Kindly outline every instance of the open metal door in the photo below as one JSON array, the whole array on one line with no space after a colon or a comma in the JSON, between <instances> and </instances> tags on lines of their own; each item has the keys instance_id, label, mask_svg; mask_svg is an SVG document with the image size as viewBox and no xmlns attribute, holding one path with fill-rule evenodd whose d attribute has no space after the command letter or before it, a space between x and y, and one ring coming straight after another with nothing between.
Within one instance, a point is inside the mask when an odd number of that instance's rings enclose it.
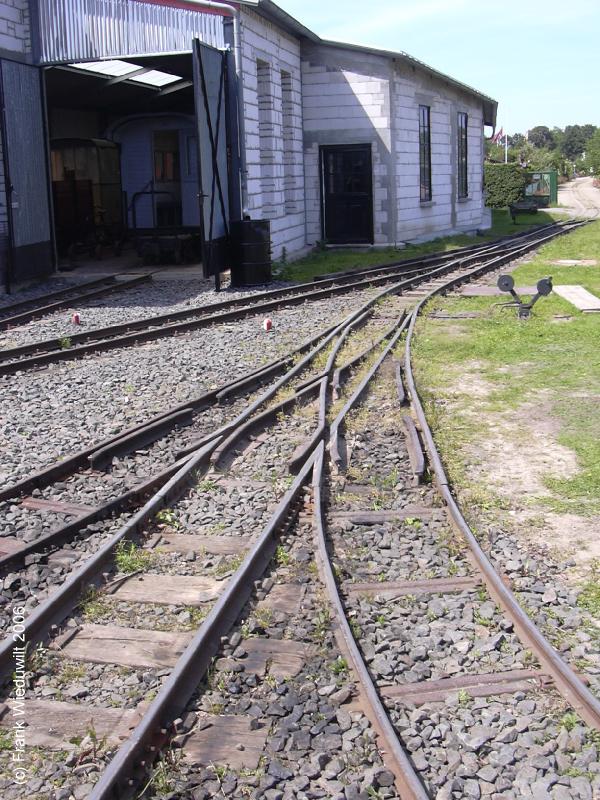
<instances>
[{"instance_id":1,"label":"open metal door","mask_svg":"<svg viewBox=\"0 0 600 800\"><path fill-rule=\"evenodd\" d=\"M33 66L0 58L0 82L3 109L1 130L4 152L6 199L8 214L8 246L10 250L10 273L8 282L17 282L49 274L53 268L53 250L51 228L49 186L41 69Z\"/></svg>"},{"instance_id":2,"label":"open metal door","mask_svg":"<svg viewBox=\"0 0 600 800\"><path fill-rule=\"evenodd\" d=\"M235 198L232 199L232 142L235 114L231 114L230 67L231 52L217 50L194 39L194 90L198 135L199 163L199 178L201 197L201 222L203 229L203 268L205 276L217 275L228 266L229 241L231 210L236 204Z\"/></svg>"}]
</instances>

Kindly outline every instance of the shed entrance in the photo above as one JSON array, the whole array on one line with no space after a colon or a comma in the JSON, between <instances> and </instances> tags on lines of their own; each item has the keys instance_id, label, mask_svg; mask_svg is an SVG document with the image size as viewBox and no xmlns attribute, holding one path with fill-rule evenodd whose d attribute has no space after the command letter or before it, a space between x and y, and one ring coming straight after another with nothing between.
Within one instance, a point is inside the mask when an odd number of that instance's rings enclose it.
<instances>
[{"instance_id":1,"label":"shed entrance","mask_svg":"<svg viewBox=\"0 0 600 800\"><path fill-rule=\"evenodd\" d=\"M66 180L90 184L95 205L88 214L89 226L71 226L70 237L60 236L59 254L68 266L80 251L83 257L92 252L108 256L133 246L146 263L201 263L205 277L227 266L230 217L240 213L238 152L236 117L235 71L231 52L219 50L194 40L191 52L158 56L130 56L118 60L54 65L45 71L50 143L56 163L55 153L67 143L77 143L77 153L84 151L97 155L115 154L120 163L117 193L97 200L99 177L86 168L91 159L74 159L74 169L69 174L53 169L54 208L55 226L59 226L64 193L59 191ZM121 222L120 229L105 223L115 215Z\"/></svg>"},{"instance_id":2,"label":"shed entrance","mask_svg":"<svg viewBox=\"0 0 600 800\"><path fill-rule=\"evenodd\" d=\"M373 198L371 148L370 144L324 146L320 148L321 162L321 191L323 239L331 244L373 243Z\"/></svg>"}]
</instances>

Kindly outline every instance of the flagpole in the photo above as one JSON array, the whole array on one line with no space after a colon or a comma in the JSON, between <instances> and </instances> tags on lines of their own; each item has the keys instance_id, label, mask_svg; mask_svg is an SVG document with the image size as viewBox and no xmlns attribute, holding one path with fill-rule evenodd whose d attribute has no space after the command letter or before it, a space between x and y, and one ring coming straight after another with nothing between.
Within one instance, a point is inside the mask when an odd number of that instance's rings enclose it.
<instances>
[{"instance_id":1,"label":"flagpole","mask_svg":"<svg viewBox=\"0 0 600 800\"><path fill-rule=\"evenodd\" d=\"M508 136L509 135L505 134L505 156L504 163L506 164L508 161Z\"/></svg>"}]
</instances>

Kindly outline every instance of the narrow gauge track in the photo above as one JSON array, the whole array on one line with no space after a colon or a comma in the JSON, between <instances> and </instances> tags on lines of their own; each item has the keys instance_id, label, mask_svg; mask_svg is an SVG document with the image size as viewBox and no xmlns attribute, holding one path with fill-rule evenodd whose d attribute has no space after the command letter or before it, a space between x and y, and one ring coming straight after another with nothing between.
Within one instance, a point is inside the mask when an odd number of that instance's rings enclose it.
<instances>
[{"instance_id":1,"label":"narrow gauge track","mask_svg":"<svg viewBox=\"0 0 600 800\"><path fill-rule=\"evenodd\" d=\"M19 482L0 491L0 503L10 509L11 524L21 532L0 538L0 570L4 572L29 566L41 555L53 551L77 537L84 538L97 530L99 523L140 504L147 495L176 471L181 459L199 446L210 441L215 413L230 420L216 430L219 435L226 436L238 425L248 425L260 406L271 398L285 383L285 378L279 379L243 411L244 397L291 366L296 358L304 356L290 372L294 375L307 365L335 333L333 328L317 335L293 353L225 386L220 387L169 409L147 421L69 457ZM414 284L410 278L385 289L362 307L371 310L381 297L410 289ZM130 471L142 479L133 486L124 484L122 474ZM309 452L322 434L322 421L307 447ZM54 553L54 560L71 562L73 553ZM300 465L305 454L301 452L291 465L294 470ZM428 272L430 279L439 280L440 267ZM149 446L148 451L129 459L129 454ZM33 534L29 533L28 526L34 526ZM339 380L340 369L334 377Z\"/></svg>"},{"instance_id":2,"label":"narrow gauge track","mask_svg":"<svg viewBox=\"0 0 600 800\"><path fill-rule=\"evenodd\" d=\"M364 379L351 387L350 399L329 427L327 413L328 389L336 374L336 358L344 353L344 344L352 329L366 322L365 309L360 309L334 331L330 341L337 337L328 357L325 369L295 385L303 399L318 393L320 400L317 423L320 436L309 435L312 448L301 448L304 460L292 485L281 499L269 522L257 539L249 544L250 550L191 641L165 644L177 654L183 652L133 733L113 758L90 795L94 799L125 796L152 761L157 750L174 732L172 722L184 709L227 631L251 595L253 582L260 577L275 551L278 532L289 523L289 515L314 470L316 520L322 519L320 493L324 451L323 440L328 428L334 438L353 403L362 396L377 368L397 344L408 320L401 314L392 328L373 345L349 361L355 366L374 349L389 341ZM175 474L94 556L66 581L54 595L42 603L24 623L25 636L32 643L45 637L51 625L61 624L80 599L81 592L91 585L103 585L102 572L111 568L116 545L136 535L166 505L172 503L193 480L224 461L240 442L240 438L256 432L244 424L203 442L196 442L197 447ZM386 753L392 754L397 780L413 790L416 797L427 797L406 756L391 739L386 742ZM503 258L497 257L472 270L464 270L449 281L432 281L427 289L443 291L501 265ZM250 426L260 429L299 402L297 393L268 409L266 414L255 417ZM361 702L371 701L370 716L376 729L384 733L387 716L372 710L378 696L367 690ZM68 656L70 642L76 642L81 628L66 625L63 636L54 643ZM0 664L5 675L12 669L12 642L5 641L0 651ZM578 698L588 700L565 664L559 687L564 690L564 679L568 680L572 698L575 686L579 690ZM79 643L90 641L96 648L96 655L87 657L98 661L97 645L99 632L88 630ZM413 453L413 468L418 476L423 473L424 465L416 447ZM146 642L143 648L147 651L153 636L140 637L130 631L132 639ZM343 452L334 445L331 449L332 458L342 463ZM206 587L197 592L197 599L215 598ZM409 438L416 443L416 431L407 420ZM116 641L114 632L103 637L104 644ZM407 361L407 381L410 391L414 386ZM543 663L549 674L557 665ZM415 326L412 314L409 335ZM164 649L166 638L163 634L160 647ZM360 663L351 657L354 666L360 669ZM55 706L55 712L68 712ZM343 628L343 616L337 621ZM158 579L153 579L152 592ZM487 573L484 580L492 582ZM436 464L433 453L431 463Z\"/></svg>"},{"instance_id":3,"label":"narrow gauge track","mask_svg":"<svg viewBox=\"0 0 600 800\"><path fill-rule=\"evenodd\" d=\"M152 273L146 273L141 275L128 278L119 279L119 276L109 276L89 281L70 287L0 307L0 330L6 330L66 308L72 307L74 303L81 303L114 292L134 287L152 279Z\"/></svg>"},{"instance_id":4,"label":"narrow gauge track","mask_svg":"<svg viewBox=\"0 0 600 800\"><path fill-rule=\"evenodd\" d=\"M396 265L372 268L355 275L349 274L324 278L316 283L308 283L264 292L256 295L250 300L246 297L212 304L195 309L186 309L168 314L70 335L68 348L64 348L64 339L56 338L0 350L0 376L53 363L77 359L83 356L154 340L165 336L184 333L224 322L240 319L260 313L266 313L283 307L343 294L371 286L385 285L402 277L407 281L419 281L421 276L429 274L435 268L440 276L454 269L467 268L495 254L501 255L508 247L526 247L529 243L555 231L568 232L576 223L558 223L534 233L528 232L493 245L475 246L467 249L464 257L461 250L430 259L400 262Z\"/></svg>"}]
</instances>

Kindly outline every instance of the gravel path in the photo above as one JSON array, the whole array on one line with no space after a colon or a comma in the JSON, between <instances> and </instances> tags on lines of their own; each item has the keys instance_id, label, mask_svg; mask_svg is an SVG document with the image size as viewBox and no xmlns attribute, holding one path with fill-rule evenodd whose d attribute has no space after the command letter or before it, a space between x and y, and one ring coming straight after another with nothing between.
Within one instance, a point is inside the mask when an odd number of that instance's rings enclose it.
<instances>
[{"instance_id":1,"label":"gravel path","mask_svg":"<svg viewBox=\"0 0 600 800\"><path fill-rule=\"evenodd\" d=\"M0 458L0 482L10 484L58 459L142 421L155 414L244 374L292 350L321 329L344 317L378 291L371 288L341 299L333 298L282 310L273 315L274 330L268 334L262 330L262 317L256 317L97 356L78 361L55 365L44 370L6 376L0 380L0 389L5 399L0 410L0 431L4 444Z\"/></svg>"},{"instance_id":2,"label":"gravel path","mask_svg":"<svg viewBox=\"0 0 600 800\"><path fill-rule=\"evenodd\" d=\"M0 333L0 349L6 349L52 338L60 338L98 328L120 324L177 311L193 310L230 300L247 297L251 300L253 296L268 289L286 287L286 283L276 283L244 290L227 289L217 294L204 280L187 280L179 281L155 279L131 288L127 288L86 301L74 301L72 306ZM71 318L75 311L80 315L80 325L74 325ZM30 298L26 295L22 298L15 295L12 302ZM58 285L57 289L66 288Z\"/></svg>"}]
</instances>

